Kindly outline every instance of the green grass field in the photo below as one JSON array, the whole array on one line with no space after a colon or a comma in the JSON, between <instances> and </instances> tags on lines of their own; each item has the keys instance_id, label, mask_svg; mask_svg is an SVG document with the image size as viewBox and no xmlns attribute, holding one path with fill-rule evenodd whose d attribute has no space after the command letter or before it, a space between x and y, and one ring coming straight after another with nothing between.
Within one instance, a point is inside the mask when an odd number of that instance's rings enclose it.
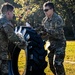
<instances>
[{"instance_id":1,"label":"green grass field","mask_svg":"<svg viewBox=\"0 0 75 75\"><path fill-rule=\"evenodd\" d=\"M66 75L75 75L75 41L67 41L66 52L66 54L64 62L65 72L66 70ZM18 62L19 66L19 71L21 75L24 70L25 64L27 62L23 62L27 59L25 59L25 53L23 49L20 54ZM49 68L49 63L45 70L46 75L53 75L50 69ZM48 63L48 59L46 55L46 60Z\"/></svg>"}]
</instances>

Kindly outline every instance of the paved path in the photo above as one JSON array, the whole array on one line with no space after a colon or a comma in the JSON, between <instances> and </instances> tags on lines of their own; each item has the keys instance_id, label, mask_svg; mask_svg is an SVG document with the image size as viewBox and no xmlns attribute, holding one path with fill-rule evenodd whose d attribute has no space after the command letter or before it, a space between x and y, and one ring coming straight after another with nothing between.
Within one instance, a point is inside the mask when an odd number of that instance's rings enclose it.
<instances>
[{"instance_id":1,"label":"paved path","mask_svg":"<svg viewBox=\"0 0 75 75\"><path fill-rule=\"evenodd\" d=\"M68 61L64 61L64 63L66 63L75 64L75 62Z\"/></svg>"}]
</instances>

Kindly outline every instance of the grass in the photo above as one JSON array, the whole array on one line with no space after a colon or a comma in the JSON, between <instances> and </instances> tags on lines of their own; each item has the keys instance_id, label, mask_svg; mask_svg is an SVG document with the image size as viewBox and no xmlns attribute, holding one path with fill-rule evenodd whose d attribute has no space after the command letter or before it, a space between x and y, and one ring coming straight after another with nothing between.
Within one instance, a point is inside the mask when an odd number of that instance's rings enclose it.
<instances>
[{"instance_id":1,"label":"grass","mask_svg":"<svg viewBox=\"0 0 75 75\"><path fill-rule=\"evenodd\" d=\"M75 75L75 63L71 63L74 62L75 62L75 41L67 41L66 52L66 54L64 62L65 72L66 70L66 75ZM21 75L22 75L22 74L24 70L25 64L27 62L23 62L26 61L25 57L26 59L24 50L22 50L20 54L18 62L19 66L19 71ZM53 75L49 67L49 63L45 70L46 75ZM46 60L48 63L48 59L46 55Z\"/></svg>"},{"instance_id":2,"label":"grass","mask_svg":"<svg viewBox=\"0 0 75 75\"><path fill-rule=\"evenodd\" d=\"M75 62L75 45L75 41L67 41L66 54L65 61L68 61ZM75 63L74 64L72 63L64 63L66 74L67 75L75 75Z\"/></svg>"}]
</instances>

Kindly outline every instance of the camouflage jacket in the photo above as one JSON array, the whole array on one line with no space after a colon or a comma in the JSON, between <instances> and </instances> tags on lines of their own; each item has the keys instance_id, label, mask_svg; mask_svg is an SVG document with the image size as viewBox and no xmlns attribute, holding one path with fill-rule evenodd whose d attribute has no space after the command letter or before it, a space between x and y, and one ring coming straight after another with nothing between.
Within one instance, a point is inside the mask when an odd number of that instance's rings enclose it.
<instances>
[{"instance_id":1,"label":"camouflage jacket","mask_svg":"<svg viewBox=\"0 0 75 75\"><path fill-rule=\"evenodd\" d=\"M9 22L5 16L2 16L0 19L0 51L7 51L8 49L8 43L9 41L14 42L20 42L20 40L14 32L14 27L11 23L10 20Z\"/></svg>"},{"instance_id":2,"label":"camouflage jacket","mask_svg":"<svg viewBox=\"0 0 75 75\"><path fill-rule=\"evenodd\" d=\"M47 17L43 18L42 25L42 27L43 25L45 29L49 34L49 39L52 40L66 40L64 35L64 31L63 28L65 24L64 23L61 17L55 13L54 13L52 17L53 18L49 18Z\"/></svg>"}]
</instances>

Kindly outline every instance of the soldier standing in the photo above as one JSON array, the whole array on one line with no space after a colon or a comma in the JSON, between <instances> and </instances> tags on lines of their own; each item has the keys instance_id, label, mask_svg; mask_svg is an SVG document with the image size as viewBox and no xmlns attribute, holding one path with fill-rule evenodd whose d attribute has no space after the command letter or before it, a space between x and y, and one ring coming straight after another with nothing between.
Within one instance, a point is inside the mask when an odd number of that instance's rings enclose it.
<instances>
[{"instance_id":1,"label":"soldier standing","mask_svg":"<svg viewBox=\"0 0 75 75\"><path fill-rule=\"evenodd\" d=\"M14 7L9 3L4 3L3 5L2 3L1 9L1 13L2 13L0 17L0 75L8 75L8 59L9 61L8 56L8 52L9 54L8 49L8 45L9 41L14 42L21 42L20 38L14 33L14 27L11 23L11 21L13 18L13 11Z\"/></svg>"},{"instance_id":2,"label":"soldier standing","mask_svg":"<svg viewBox=\"0 0 75 75\"><path fill-rule=\"evenodd\" d=\"M65 75L65 72L63 64L65 55L66 40L67 39L65 39L63 27L64 25L62 18L57 14L55 12L54 8L54 4L48 1L49 2L44 3L43 6L43 10L46 16L43 20L42 22L42 26L43 25L45 30L49 35L50 46L49 47L50 53L48 55L49 60L50 68L54 75Z\"/></svg>"}]
</instances>

